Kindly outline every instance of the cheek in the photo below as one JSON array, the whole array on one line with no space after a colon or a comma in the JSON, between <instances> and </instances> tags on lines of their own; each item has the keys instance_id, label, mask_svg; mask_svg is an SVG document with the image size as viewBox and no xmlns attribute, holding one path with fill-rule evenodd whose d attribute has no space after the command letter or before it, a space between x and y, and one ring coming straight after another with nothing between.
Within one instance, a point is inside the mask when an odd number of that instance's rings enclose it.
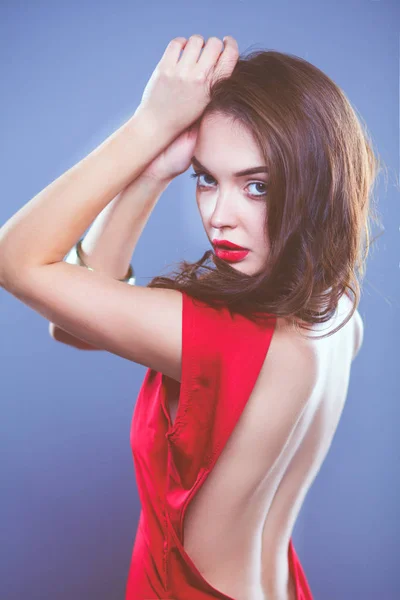
<instances>
[{"instance_id":1,"label":"cheek","mask_svg":"<svg viewBox=\"0 0 400 600\"><path fill-rule=\"evenodd\" d=\"M253 222L254 232L255 230L258 242L264 246L269 246L266 222L267 216L266 208L264 207L258 212L257 219Z\"/></svg>"},{"instance_id":2,"label":"cheek","mask_svg":"<svg viewBox=\"0 0 400 600\"><path fill-rule=\"evenodd\" d=\"M200 203L198 198L196 198L196 202L199 214L200 217L203 223L205 223L204 222L206 218L206 212L204 204Z\"/></svg>"}]
</instances>

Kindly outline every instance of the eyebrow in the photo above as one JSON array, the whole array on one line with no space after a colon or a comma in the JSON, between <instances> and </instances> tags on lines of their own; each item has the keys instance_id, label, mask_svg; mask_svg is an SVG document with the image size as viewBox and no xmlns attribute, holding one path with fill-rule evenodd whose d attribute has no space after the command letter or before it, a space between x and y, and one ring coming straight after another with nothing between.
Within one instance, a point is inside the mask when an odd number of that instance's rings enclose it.
<instances>
[{"instance_id":1,"label":"eyebrow","mask_svg":"<svg viewBox=\"0 0 400 600\"><path fill-rule=\"evenodd\" d=\"M246 175L250 175L263 172L264 173L268 173L269 169L265 166L258 166L260 167L255 167L247 169L234 173L235 178L236 177L241 177ZM210 173L211 171L204 166L199 162L195 156L193 156L191 161L194 166L199 169L201 169Z\"/></svg>"}]
</instances>

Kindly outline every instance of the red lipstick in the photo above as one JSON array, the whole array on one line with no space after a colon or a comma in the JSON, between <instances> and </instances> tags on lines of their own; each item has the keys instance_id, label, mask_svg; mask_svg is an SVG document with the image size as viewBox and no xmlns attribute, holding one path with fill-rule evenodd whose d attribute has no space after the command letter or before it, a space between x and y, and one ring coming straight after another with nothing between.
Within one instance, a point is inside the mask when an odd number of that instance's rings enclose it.
<instances>
[{"instance_id":1,"label":"red lipstick","mask_svg":"<svg viewBox=\"0 0 400 600\"><path fill-rule=\"evenodd\" d=\"M212 240L215 250L215 254L220 258L229 262L237 262L244 259L247 255L250 249L244 248L226 240Z\"/></svg>"}]
</instances>

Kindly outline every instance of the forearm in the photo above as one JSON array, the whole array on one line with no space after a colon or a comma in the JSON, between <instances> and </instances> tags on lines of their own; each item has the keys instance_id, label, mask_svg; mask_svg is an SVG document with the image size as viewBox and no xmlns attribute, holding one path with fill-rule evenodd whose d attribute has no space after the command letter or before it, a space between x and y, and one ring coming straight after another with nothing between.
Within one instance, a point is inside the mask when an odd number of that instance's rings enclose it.
<instances>
[{"instance_id":1,"label":"forearm","mask_svg":"<svg viewBox=\"0 0 400 600\"><path fill-rule=\"evenodd\" d=\"M23 269L60 262L101 212L114 198L120 192L143 172L147 166L177 136L164 127L157 127L155 123L143 116L134 116L87 156L44 189L24 206L0 228L0 272L2 285L10 277L17 277Z\"/></svg>"},{"instance_id":2,"label":"forearm","mask_svg":"<svg viewBox=\"0 0 400 600\"><path fill-rule=\"evenodd\" d=\"M118 279L125 277L138 241L149 218L161 194L169 184L169 181L160 181L141 175L117 195L102 211L96 218L82 241L82 256L86 264L96 270L101 271L113 278Z\"/></svg>"}]
</instances>

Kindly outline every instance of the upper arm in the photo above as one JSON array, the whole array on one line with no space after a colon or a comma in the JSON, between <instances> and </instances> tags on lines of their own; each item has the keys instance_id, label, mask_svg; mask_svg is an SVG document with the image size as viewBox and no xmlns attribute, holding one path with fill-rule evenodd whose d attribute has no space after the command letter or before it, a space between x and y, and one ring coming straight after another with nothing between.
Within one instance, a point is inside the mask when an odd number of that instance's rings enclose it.
<instances>
[{"instance_id":1,"label":"upper arm","mask_svg":"<svg viewBox=\"0 0 400 600\"><path fill-rule=\"evenodd\" d=\"M10 283L7 287L11 293L55 325L87 343L153 369L179 381L181 377L182 345L182 294L177 290L131 286L96 271L91 271L85 268L64 262L56 263L27 269L19 273L18 280Z\"/></svg>"}]
</instances>

